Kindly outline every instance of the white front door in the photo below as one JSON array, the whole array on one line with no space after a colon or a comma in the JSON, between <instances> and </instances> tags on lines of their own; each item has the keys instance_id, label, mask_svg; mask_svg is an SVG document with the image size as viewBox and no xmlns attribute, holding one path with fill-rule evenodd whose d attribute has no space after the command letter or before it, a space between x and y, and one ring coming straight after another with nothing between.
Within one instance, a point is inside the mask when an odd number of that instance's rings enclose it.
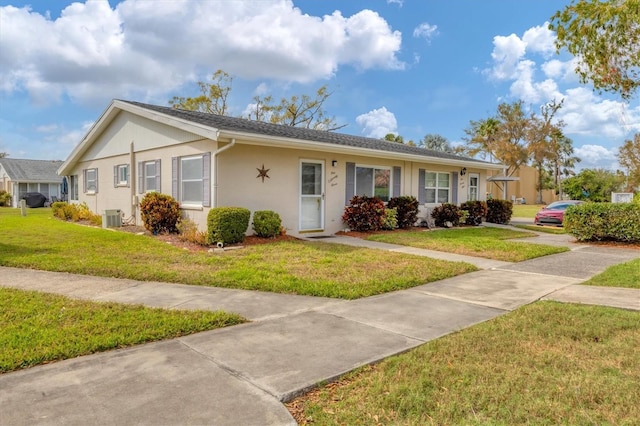
<instances>
[{"instance_id":1,"label":"white front door","mask_svg":"<svg viewBox=\"0 0 640 426\"><path fill-rule=\"evenodd\" d=\"M471 201L477 201L479 198L479 174L471 173L469 175L469 196L468 200Z\"/></svg>"},{"instance_id":2,"label":"white front door","mask_svg":"<svg viewBox=\"0 0 640 426\"><path fill-rule=\"evenodd\" d=\"M306 160L301 160L300 167L300 231L320 231L324 230L324 162L320 161Z\"/></svg>"}]
</instances>

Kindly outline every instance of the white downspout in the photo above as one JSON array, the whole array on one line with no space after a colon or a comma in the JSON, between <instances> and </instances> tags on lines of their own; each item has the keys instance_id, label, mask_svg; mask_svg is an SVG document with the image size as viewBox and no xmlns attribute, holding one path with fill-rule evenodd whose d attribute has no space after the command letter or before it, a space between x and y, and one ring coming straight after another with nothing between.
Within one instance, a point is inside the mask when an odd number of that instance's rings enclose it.
<instances>
[{"instance_id":1,"label":"white downspout","mask_svg":"<svg viewBox=\"0 0 640 426\"><path fill-rule=\"evenodd\" d=\"M136 166L135 159L134 142L133 139L130 143L130 172L129 179L130 183L131 207L131 215L134 225L136 225L137 219L137 201L136 197L137 189L137 183Z\"/></svg>"},{"instance_id":2,"label":"white downspout","mask_svg":"<svg viewBox=\"0 0 640 426\"><path fill-rule=\"evenodd\" d=\"M214 159L213 194L213 204L212 208L216 208L218 205L218 155L230 148L234 146L236 142L235 138L232 138L230 143L216 150L213 154Z\"/></svg>"}]
</instances>

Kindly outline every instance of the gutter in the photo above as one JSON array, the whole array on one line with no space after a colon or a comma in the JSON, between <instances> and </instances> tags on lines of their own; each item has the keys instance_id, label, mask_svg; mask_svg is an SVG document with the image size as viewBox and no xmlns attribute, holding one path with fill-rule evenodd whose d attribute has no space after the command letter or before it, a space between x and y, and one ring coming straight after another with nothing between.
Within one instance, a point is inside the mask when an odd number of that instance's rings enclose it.
<instances>
[{"instance_id":1,"label":"gutter","mask_svg":"<svg viewBox=\"0 0 640 426\"><path fill-rule=\"evenodd\" d=\"M230 143L220 148L213 152L214 171L213 182L213 202L212 208L216 208L218 205L218 155L227 150L233 147L236 143L236 139L232 138Z\"/></svg>"}]
</instances>

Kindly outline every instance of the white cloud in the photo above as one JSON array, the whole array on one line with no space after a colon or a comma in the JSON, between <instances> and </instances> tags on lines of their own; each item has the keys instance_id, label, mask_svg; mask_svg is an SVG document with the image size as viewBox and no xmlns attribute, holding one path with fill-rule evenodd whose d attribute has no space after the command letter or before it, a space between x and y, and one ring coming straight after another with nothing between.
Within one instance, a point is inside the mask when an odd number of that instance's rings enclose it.
<instances>
[{"instance_id":1,"label":"white cloud","mask_svg":"<svg viewBox=\"0 0 640 426\"><path fill-rule=\"evenodd\" d=\"M555 33L547 28L550 23L546 22L541 26L533 27L524 32L522 40L526 45L526 49L527 51L539 53L547 57L555 52Z\"/></svg>"},{"instance_id":2,"label":"white cloud","mask_svg":"<svg viewBox=\"0 0 640 426\"><path fill-rule=\"evenodd\" d=\"M513 78L519 62L524 55L526 50L526 43L521 40L518 36L512 34L506 37L504 36L495 36L493 42L495 46L491 55L494 61L494 67L487 71L491 77L500 80L507 80Z\"/></svg>"},{"instance_id":3,"label":"white cloud","mask_svg":"<svg viewBox=\"0 0 640 426\"><path fill-rule=\"evenodd\" d=\"M368 137L381 138L390 133L397 134L397 123L395 115L384 107L382 107L356 117L356 123L362 127L362 133Z\"/></svg>"},{"instance_id":4,"label":"white cloud","mask_svg":"<svg viewBox=\"0 0 640 426\"><path fill-rule=\"evenodd\" d=\"M589 168L596 168L615 169L619 168L616 156L617 152L599 145L591 145L587 144L580 147L575 148L574 152L577 157L581 159L581 163L578 163L580 169Z\"/></svg>"},{"instance_id":5,"label":"white cloud","mask_svg":"<svg viewBox=\"0 0 640 426\"><path fill-rule=\"evenodd\" d=\"M438 27L435 25L431 25L425 22L416 27L413 32L413 36L417 38L424 38L430 44L431 39L439 34L437 30Z\"/></svg>"},{"instance_id":6,"label":"white cloud","mask_svg":"<svg viewBox=\"0 0 640 426\"><path fill-rule=\"evenodd\" d=\"M387 0L387 4L396 4L402 7L404 0Z\"/></svg>"},{"instance_id":7,"label":"white cloud","mask_svg":"<svg viewBox=\"0 0 640 426\"><path fill-rule=\"evenodd\" d=\"M623 102L610 100L601 98L588 89L583 87L567 89L563 107L559 112L558 117L566 122L565 133L598 136L613 139L619 139L632 132L640 131L640 106L629 110Z\"/></svg>"},{"instance_id":8,"label":"white cloud","mask_svg":"<svg viewBox=\"0 0 640 426\"><path fill-rule=\"evenodd\" d=\"M0 70L0 89L8 93L24 89L35 102L52 102L64 95L83 102L98 101L103 104L108 98L136 96L143 98L165 93L188 82L196 81L219 67L238 77L299 82L311 82L332 77L339 67L402 69L406 65L395 56L400 52L401 33L392 29L383 17L370 10L363 10L347 18L338 11L321 17L305 14L289 0L266 0L255 2L232 2L187 0L166 2L146 2L125 0L112 9L107 0L95 0L84 3L72 3L63 10L59 18L53 20L28 8L0 7L0 49L3 53Z\"/></svg>"}]
</instances>

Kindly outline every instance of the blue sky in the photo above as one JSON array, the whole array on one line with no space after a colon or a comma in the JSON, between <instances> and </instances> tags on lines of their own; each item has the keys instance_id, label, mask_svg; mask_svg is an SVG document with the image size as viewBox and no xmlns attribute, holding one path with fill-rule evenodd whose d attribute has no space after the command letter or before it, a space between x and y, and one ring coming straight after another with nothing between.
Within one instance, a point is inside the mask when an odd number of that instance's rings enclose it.
<instances>
[{"instance_id":1,"label":"blue sky","mask_svg":"<svg viewBox=\"0 0 640 426\"><path fill-rule=\"evenodd\" d=\"M114 97L164 105L174 96L191 96L197 93L196 81L205 80L217 69L223 69L234 77L229 103L232 116L246 112L256 94L271 95L276 99L297 94L312 94L325 83L333 92L324 109L345 127L341 132L376 137L393 132L416 142L428 134L440 134L456 144L461 142L470 121L491 117L499 103L521 100L534 111L548 101L565 99L559 116L565 123L565 133L573 140L582 167L616 168L616 149L640 130L640 105L636 96L628 105L615 96L594 93L589 85L581 85L572 70L572 56L555 54L553 33L546 28L551 15L570 1L508 0L368 0L199 0L90 1L86 2L0 0L0 152L6 152L13 158L64 159Z\"/></svg>"}]
</instances>

